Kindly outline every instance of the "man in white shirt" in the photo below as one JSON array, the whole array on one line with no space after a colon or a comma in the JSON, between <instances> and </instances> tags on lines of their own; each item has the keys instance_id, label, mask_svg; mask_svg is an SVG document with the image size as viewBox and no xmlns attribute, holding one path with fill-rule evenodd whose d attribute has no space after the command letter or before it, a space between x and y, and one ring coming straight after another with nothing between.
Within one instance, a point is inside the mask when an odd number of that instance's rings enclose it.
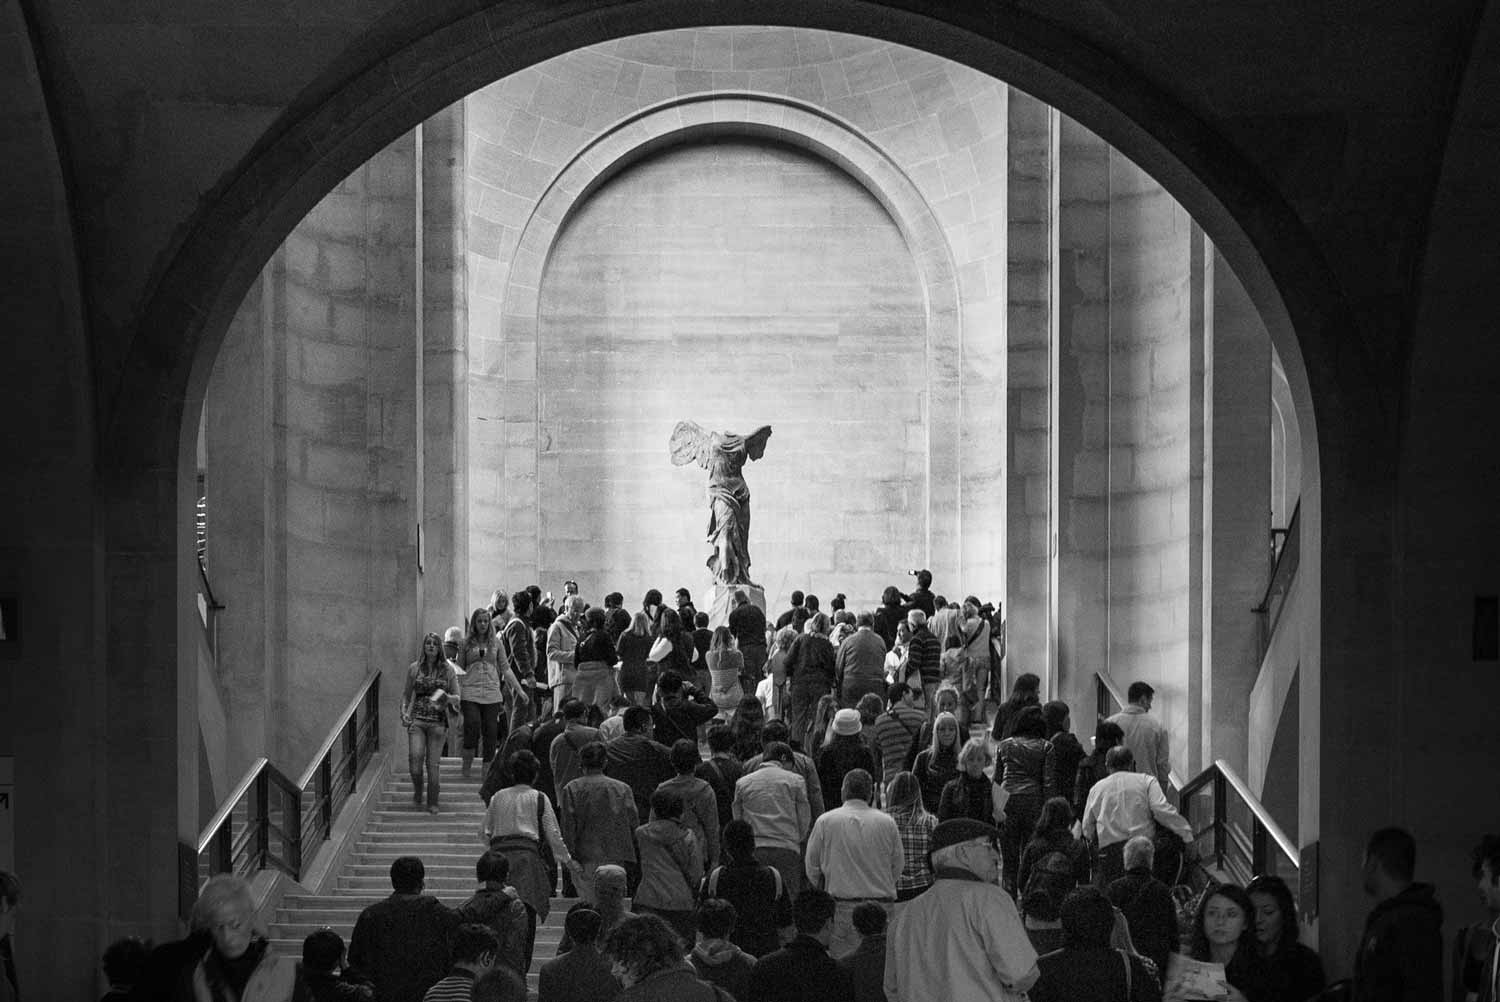
<instances>
[{"instance_id":1,"label":"man in white shirt","mask_svg":"<svg viewBox=\"0 0 1500 1002\"><path fill-rule=\"evenodd\" d=\"M845 775L841 788L842 806L817 818L807 844L805 868L810 883L827 891L835 899L836 907L829 953L836 959L858 948L861 938L853 926L853 911L862 902L876 902L890 912L896 897L896 883L904 867L903 847L894 818L870 805L874 780L865 769L855 768Z\"/></svg>"},{"instance_id":2,"label":"man in white shirt","mask_svg":"<svg viewBox=\"0 0 1500 1002\"><path fill-rule=\"evenodd\" d=\"M1013 900L1000 884L1001 855L998 846L999 831L992 826L966 817L940 822L931 835L931 863L937 880L930 889L908 902L898 911L887 935L884 987L888 1002L1022 1002L1039 977L1037 957Z\"/></svg>"},{"instance_id":3,"label":"man in white shirt","mask_svg":"<svg viewBox=\"0 0 1500 1002\"><path fill-rule=\"evenodd\" d=\"M1164 792L1169 789L1170 762L1167 731L1157 719L1149 715L1154 697L1154 689L1147 682L1135 681L1127 689L1128 706L1108 720L1119 725L1124 733L1123 746L1131 750L1137 771L1155 776Z\"/></svg>"},{"instance_id":4,"label":"man in white shirt","mask_svg":"<svg viewBox=\"0 0 1500 1002\"><path fill-rule=\"evenodd\" d=\"M801 846L808 833L811 817L806 783L796 770L790 746L780 741L771 741L764 747L762 763L736 781L732 810L733 817L750 823L754 832L757 859L780 872L789 895L794 897L804 886Z\"/></svg>"},{"instance_id":5,"label":"man in white shirt","mask_svg":"<svg viewBox=\"0 0 1500 1002\"><path fill-rule=\"evenodd\" d=\"M1127 840L1136 836L1153 837L1154 831L1153 820L1179 836L1186 844L1191 844L1193 837L1191 826L1169 803L1156 777L1135 771L1135 759L1129 748L1121 746L1108 751L1105 761L1109 774L1094 784L1089 793L1082 820L1082 835L1094 845L1096 853L1096 882L1105 887L1124 873L1123 850Z\"/></svg>"}]
</instances>

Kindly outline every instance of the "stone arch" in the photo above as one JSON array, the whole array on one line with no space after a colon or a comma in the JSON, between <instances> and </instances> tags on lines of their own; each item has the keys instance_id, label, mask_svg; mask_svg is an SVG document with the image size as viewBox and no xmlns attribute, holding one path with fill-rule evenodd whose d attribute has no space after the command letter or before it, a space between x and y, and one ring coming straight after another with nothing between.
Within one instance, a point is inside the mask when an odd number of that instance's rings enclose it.
<instances>
[{"instance_id":1,"label":"stone arch","mask_svg":"<svg viewBox=\"0 0 1500 1002\"><path fill-rule=\"evenodd\" d=\"M959 356L962 322L957 273L942 226L916 185L887 152L836 116L789 98L746 92L714 92L663 102L627 117L599 134L558 171L523 227L505 286L501 323L506 341L536 348L540 329L541 289L548 262L571 215L605 182L637 161L667 147L719 136L753 137L779 142L811 153L850 175L881 204L905 239L924 293L928 368L928 469L957 465L958 435L957 373L951 361ZM956 504L956 488L928 477L926 492L927 550L934 547L934 510ZM535 475L527 481L532 492L539 490ZM529 352L539 365L540 350Z\"/></svg>"}]
</instances>

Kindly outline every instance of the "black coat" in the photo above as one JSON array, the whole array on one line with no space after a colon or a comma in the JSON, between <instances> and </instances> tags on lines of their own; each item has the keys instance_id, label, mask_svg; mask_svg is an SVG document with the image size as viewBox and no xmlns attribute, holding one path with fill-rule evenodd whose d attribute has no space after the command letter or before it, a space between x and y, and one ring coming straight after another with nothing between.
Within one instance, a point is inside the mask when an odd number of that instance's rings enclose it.
<instances>
[{"instance_id":1,"label":"black coat","mask_svg":"<svg viewBox=\"0 0 1500 1002\"><path fill-rule=\"evenodd\" d=\"M848 975L829 954L825 946L812 937L800 934L785 947L761 958L751 973L749 996L744 1002L854 1002L852 983Z\"/></svg>"},{"instance_id":2,"label":"black coat","mask_svg":"<svg viewBox=\"0 0 1500 1002\"><path fill-rule=\"evenodd\" d=\"M1442 911L1430 884L1413 884L1400 893L1376 905L1367 918L1355 965L1353 1002L1426 1002L1443 998Z\"/></svg>"}]
</instances>

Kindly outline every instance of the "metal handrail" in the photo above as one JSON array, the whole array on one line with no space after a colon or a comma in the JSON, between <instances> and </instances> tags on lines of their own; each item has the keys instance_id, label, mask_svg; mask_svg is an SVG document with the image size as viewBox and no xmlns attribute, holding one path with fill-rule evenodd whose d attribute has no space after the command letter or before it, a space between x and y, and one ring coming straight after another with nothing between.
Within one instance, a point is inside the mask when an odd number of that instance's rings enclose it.
<instances>
[{"instance_id":1,"label":"metal handrail","mask_svg":"<svg viewBox=\"0 0 1500 1002\"><path fill-rule=\"evenodd\" d=\"M1272 530L1273 543L1278 534L1285 536L1277 553L1273 567L1260 603L1251 610L1255 613L1267 617L1263 634L1262 654L1269 643L1269 639L1274 632L1288 591L1300 565L1300 499L1294 509L1287 527L1283 530Z\"/></svg>"},{"instance_id":2,"label":"metal handrail","mask_svg":"<svg viewBox=\"0 0 1500 1002\"><path fill-rule=\"evenodd\" d=\"M1113 679L1101 671L1094 671L1096 682L1096 712L1101 720L1123 710L1129 704L1125 694ZM1168 780L1174 789L1181 791L1183 787L1183 780L1173 769L1169 769Z\"/></svg>"},{"instance_id":3,"label":"metal handrail","mask_svg":"<svg viewBox=\"0 0 1500 1002\"><path fill-rule=\"evenodd\" d=\"M1300 870L1300 855L1295 845L1229 763L1218 758L1214 763L1192 779L1180 789L1180 801L1186 814L1189 800L1202 789L1211 788L1213 800L1213 817L1210 827L1194 835L1212 832L1216 862L1222 867L1230 857L1228 842L1232 839L1243 854L1248 856L1252 874L1265 873L1269 859L1267 842L1273 843L1294 870ZM1244 844L1244 836L1232 828L1228 816L1228 806L1231 792L1250 811L1251 827L1248 846Z\"/></svg>"},{"instance_id":4,"label":"metal handrail","mask_svg":"<svg viewBox=\"0 0 1500 1002\"><path fill-rule=\"evenodd\" d=\"M309 847L330 837L334 816L356 789L357 777L379 747L380 671L370 674L338 719L298 782L290 779L265 757L257 758L218 807L191 847L179 844L179 906L185 919L205 874L246 873L274 867L300 880L312 855ZM235 811L245 803L247 822L239 833L234 832ZM281 821L273 821L273 802L280 812ZM335 747L342 752L335 764Z\"/></svg>"}]
</instances>

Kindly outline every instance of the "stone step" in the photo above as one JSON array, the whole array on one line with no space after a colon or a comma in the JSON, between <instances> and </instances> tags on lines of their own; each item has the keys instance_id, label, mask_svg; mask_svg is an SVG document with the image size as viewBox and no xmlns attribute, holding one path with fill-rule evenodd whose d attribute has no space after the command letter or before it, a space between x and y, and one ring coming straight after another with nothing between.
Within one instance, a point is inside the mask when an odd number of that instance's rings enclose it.
<instances>
[{"instance_id":1,"label":"stone step","mask_svg":"<svg viewBox=\"0 0 1500 1002\"><path fill-rule=\"evenodd\" d=\"M433 829L421 826L406 826L392 825L382 828L368 827L360 836L356 844L360 846L372 846L396 844L439 844L448 846L479 845L479 823L476 818L473 824L463 826L461 830Z\"/></svg>"},{"instance_id":2,"label":"stone step","mask_svg":"<svg viewBox=\"0 0 1500 1002\"><path fill-rule=\"evenodd\" d=\"M394 860L402 856L418 856L429 873L434 866L462 866L471 870L484 850L483 845L477 842L470 846L456 846L450 843L434 843L414 851L404 848L396 849L380 844L369 847L357 847L351 857L350 862L369 865L379 864L388 869Z\"/></svg>"},{"instance_id":3,"label":"stone step","mask_svg":"<svg viewBox=\"0 0 1500 1002\"><path fill-rule=\"evenodd\" d=\"M475 856L470 858L456 857L450 862L424 861L425 878L429 886L435 877L454 877L466 880L469 884L477 886L475 874L475 861L478 857L477 850ZM353 877L372 877L382 879L389 883L390 862L365 862L354 859L341 870L341 875Z\"/></svg>"},{"instance_id":4,"label":"stone step","mask_svg":"<svg viewBox=\"0 0 1500 1002\"><path fill-rule=\"evenodd\" d=\"M356 893L389 895L390 891L390 883L388 871L375 875L350 875L346 873L339 874L337 885L341 894L346 891ZM466 874L453 876L434 876L429 874L425 881L426 889L445 897L449 894L460 892L471 893L475 886L474 875L472 871Z\"/></svg>"},{"instance_id":5,"label":"stone step","mask_svg":"<svg viewBox=\"0 0 1500 1002\"><path fill-rule=\"evenodd\" d=\"M401 855L414 855L426 860L428 856L466 853L472 847L476 854L484 849L476 840L471 844L466 840L460 844L445 838L423 839L415 832L411 837L401 840L377 841L362 839L356 843L353 851L356 855L394 859Z\"/></svg>"}]
</instances>

